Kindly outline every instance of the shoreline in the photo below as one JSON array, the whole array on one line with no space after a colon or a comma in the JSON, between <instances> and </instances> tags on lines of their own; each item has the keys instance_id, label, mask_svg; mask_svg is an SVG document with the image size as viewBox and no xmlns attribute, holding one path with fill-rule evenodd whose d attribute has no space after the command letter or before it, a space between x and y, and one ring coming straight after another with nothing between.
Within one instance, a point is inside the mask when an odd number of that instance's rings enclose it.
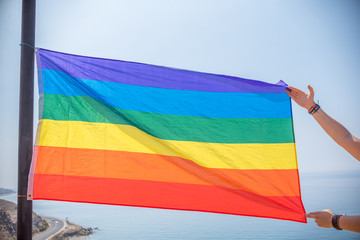
<instances>
[{"instance_id":1,"label":"shoreline","mask_svg":"<svg viewBox=\"0 0 360 240\"><path fill-rule=\"evenodd\" d=\"M48 227L46 230L33 234L32 239L35 240L51 239L56 236L62 233L65 229L67 225L65 221L62 219L50 217L41 216L42 219L47 222L49 226ZM53 233L50 233L50 236L48 232L52 230L55 226L53 221L56 221L56 223L60 222L62 223L62 227ZM43 236L44 235L46 236Z\"/></svg>"},{"instance_id":2,"label":"shoreline","mask_svg":"<svg viewBox=\"0 0 360 240\"><path fill-rule=\"evenodd\" d=\"M83 227L66 221L66 220L58 218L50 217L41 217L50 224L54 224L54 220L55 221L57 225L60 221L62 226L62 227L55 232L50 235L45 232L51 230L51 228L37 234L33 236L33 240L57 239L76 240L86 240L89 235L93 232L91 228L83 228ZM48 227L52 227L54 226L50 226ZM82 234L87 233L84 235ZM44 235L45 233L45 236L41 236Z\"/></svg>"},{"instance_id":3,"label":"shoreline","mask_svg":"<svg viewBox=\"0 0 360 240\"><path fill-rule=\"evenodd\" d=\"M63 219L46 216L42 216L40 217L49 223L49 228L44 231L45 232L40 232L34 235L33 234L33 239L36 240L54 239L73 240L86 240L88 236L92 234L93 230L90 228L85 228L81 226L71 223ZM62 227L55 232L50 235L46 232L51 231L51 230L54 226L53 227L54 221L57 225L60 221L62 226ZM44 236L41 235L46 235Z\"/></svg>"},{"instance_id":4,"label":"shoreline","mask_svg":"<svg viewBox=\"0 0 360 240\"><path fill-rule=\"evenodd\" d=\"M90 235L94 232L92 228L85 228L79 225L77 225L61 218L37 215L33 210L33 222L32 220L33 228L33 238L38 240L51 239L84 240ZM14 199L17 195L16 191L11 193L0 194L0 213L2 217L0 224L0 236L16 237L17 208L17 204ZM46 237L42 237L43 233ZM60 223L61 223L61 227L59 228ZM11 196L10 198L5 196ZM45 228L45 230L41 230ZM50 234L48 233L50 230Z\"/></svg>"},{"instance_id":5,"label":"shoreline","mask_svg":"<svg viewBox=\"0 0 360 240\"><path fill-rule=\"evenodd\" d=\"M11 191L13 192L0 193L0 197L7 196L8 195L17 194L17 192L15 191Z\"/></svg>"}]
</instances>

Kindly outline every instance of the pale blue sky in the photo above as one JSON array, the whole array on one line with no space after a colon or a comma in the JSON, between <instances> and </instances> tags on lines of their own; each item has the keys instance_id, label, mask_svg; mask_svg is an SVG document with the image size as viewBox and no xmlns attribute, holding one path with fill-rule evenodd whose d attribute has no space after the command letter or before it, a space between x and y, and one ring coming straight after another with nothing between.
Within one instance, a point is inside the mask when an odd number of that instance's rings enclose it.
<instances>
[{"instance_id":1,"label":"pale blue sky","mask_svg":"<svg viewBox=\"0 0 360 240\"><path fill-rule=\"evenodd\" d=\"M212 73L231 75L274 83L281 79L294 86L305 90L308 82L315 88L315 98L320 100L322 108L346 127L356 136L360 137L360 109L358 105L360 101L360 67L360 2L355 0L230 0L147 0L137 1L131 0L109 1L81 0L73 1L37 0L36 46L53 50L89 56L127 60ZM0 138L0 187L17 189L17 159L18 117L21 10L21 1L1 0L0 5ZM304 110L293 103L293 113L300 174L308 172L360 171L360 164L331 140L308 114Z\"/></svg>"}]
</instances>

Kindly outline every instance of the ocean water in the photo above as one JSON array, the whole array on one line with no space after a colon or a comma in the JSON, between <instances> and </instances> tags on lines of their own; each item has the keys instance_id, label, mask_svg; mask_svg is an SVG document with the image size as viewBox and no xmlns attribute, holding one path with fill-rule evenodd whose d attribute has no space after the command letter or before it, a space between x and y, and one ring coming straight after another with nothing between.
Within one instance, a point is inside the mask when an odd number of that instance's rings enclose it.
<instances>
[{"instance_id":1,"label":"ocean water","mask_svg":"<svg viewBox=\"0 0 360 240\"><path fill-rule=\"evenodd\" d=\"M33 208L36 213L45 216L59 217L85 227L99 228L87 239L96 240L131 239L279 239L332 239L336 240L349 239L360 239L360 234L351 232L320 228L310 218L308 224L280 220L209 213L144 208L89 204L38 200L33 202ZM307 212L329 209L336 213L346 213L350 215L360 215L360 172L342 173L300 174L303 203ZM1 198L16 202L16 195L1 196Z\"/></svg>"}]
</instances>

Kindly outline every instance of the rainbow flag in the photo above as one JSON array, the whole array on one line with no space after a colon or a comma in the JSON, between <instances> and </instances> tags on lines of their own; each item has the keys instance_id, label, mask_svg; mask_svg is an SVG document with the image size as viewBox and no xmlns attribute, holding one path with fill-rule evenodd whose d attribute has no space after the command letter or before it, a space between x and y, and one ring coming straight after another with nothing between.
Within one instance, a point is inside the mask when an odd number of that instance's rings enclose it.
<instances>
[{"instance_id":1,"label":"rainbow flag","mask_svg":"<svg viewBox=\"0 0 360 240\"><path fill-rule=\"evenodd\" d=\"M273 84L235 77L190 71L146 64L73 55L42 49L36 49L40 98L40 115L32 165L29 176L28 199L39 199L198 211L271 218L302 222L306 222L305 213L301 198L292 120L291 101L285 91L286 83Z\"/></svg>"}]
</instances>

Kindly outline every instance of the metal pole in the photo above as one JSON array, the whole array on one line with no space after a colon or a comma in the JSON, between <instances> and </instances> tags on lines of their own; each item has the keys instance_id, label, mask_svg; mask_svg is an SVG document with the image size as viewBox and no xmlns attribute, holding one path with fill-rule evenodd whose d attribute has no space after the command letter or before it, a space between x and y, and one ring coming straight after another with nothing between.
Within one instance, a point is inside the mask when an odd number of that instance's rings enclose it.
<instances>
[{"instance_id":1,"label":"metal pole","mask_svg":"<svg viewBox=\"0 0 360 240\"><path fill-rule=\"evenodd\" d=\"M36 0L22 0L22 17L21 40L21 54L20 77L20 89L19 112L18 164L18 198L17 221L17 240L28 240L32 239L32 201L27 200L27 189L28 175L31 163L33 143L33 102L34 80L34 49L33 47L35 43L35 16Z\"/></svg>"}]
</instances>

